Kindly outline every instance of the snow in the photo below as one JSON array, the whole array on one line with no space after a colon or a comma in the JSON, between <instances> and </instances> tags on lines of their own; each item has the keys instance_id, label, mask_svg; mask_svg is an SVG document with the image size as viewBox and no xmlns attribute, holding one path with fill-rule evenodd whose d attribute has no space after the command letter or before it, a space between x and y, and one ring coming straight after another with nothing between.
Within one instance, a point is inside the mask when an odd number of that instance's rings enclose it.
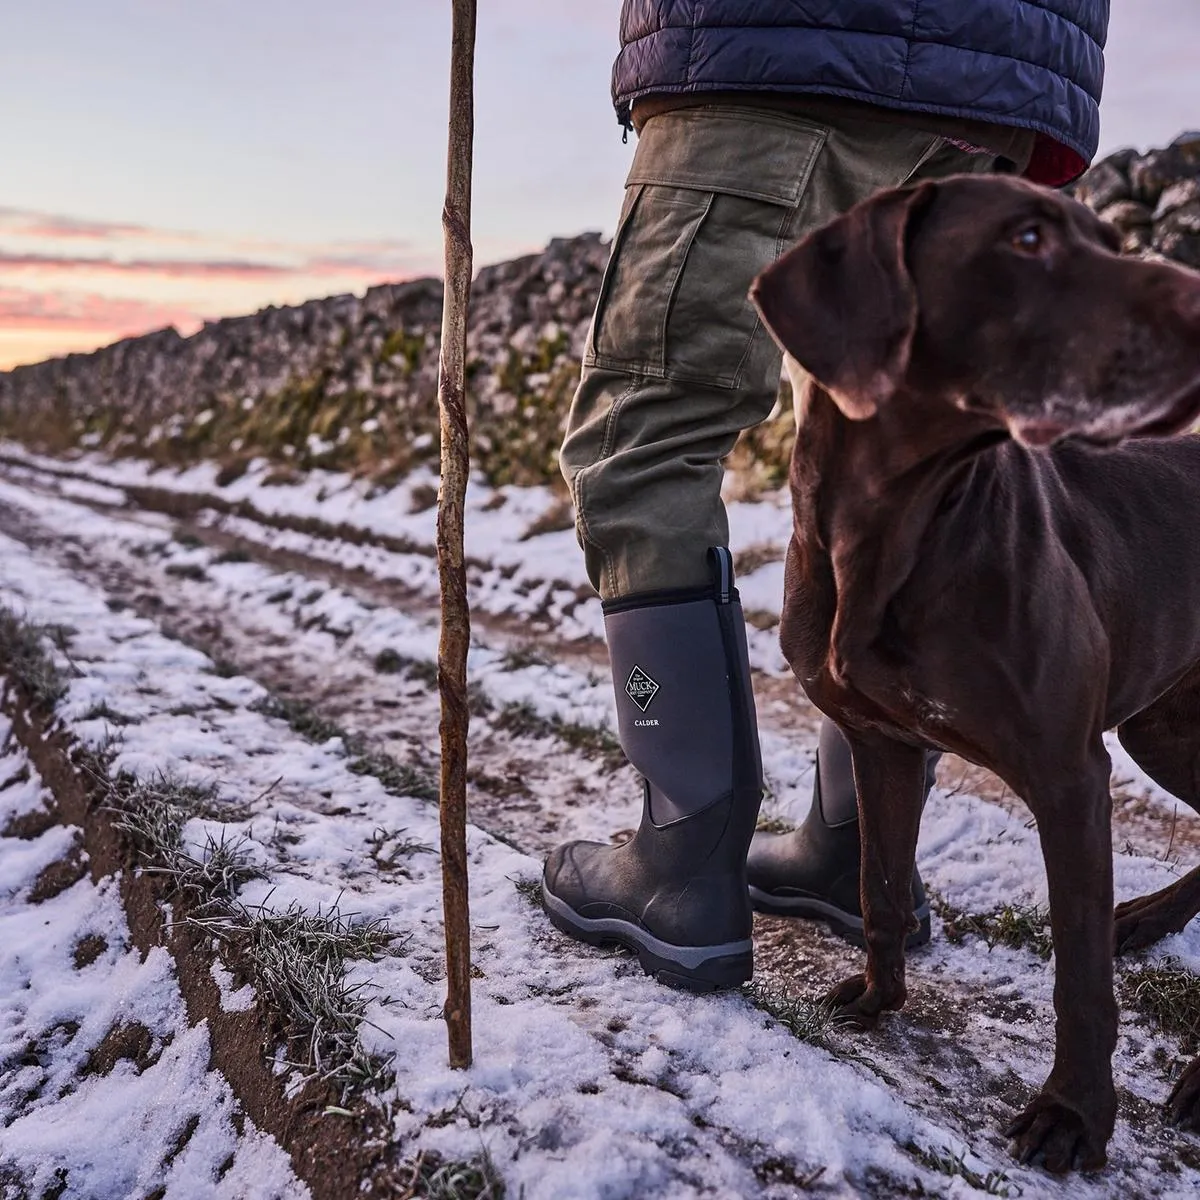
<instances>
[{"instance_id":1,"label":"snow","mask_svg":"<svg viewBox=\"0 0 1200 1200\"><path fill-rule=\"evenodd\" d=\"M0 1065L0 1184L14 1171L32 1196L50 1192L66 1176L65 1197L138 1197L161 1187L164 1200L236 1200L249 1196L290 1200L307 1195L280 1148L245 1119L234 1120L237 1103L226 1080L208 1067L210 1049L207 1025L190 1026L168 951L155 946L144 958L131 943L116 879L82 880L40 904L30 903L28 891L44 866L61 858L79 832L56 824L33 840L0 837ZM0 786L0 828L15 816L39 810L48 796L35 770L9 742L10 722L0 717L0 743L10 747L0 759L0 781L28 772L27 780ZM150 1031L152 1063L141 1070L128 1059L119 1059L108 1074L89 1072L88 1060L112 1028L134 1023ZM72 961L76 946L88 935L106 943L92 963L77 968ZM196 1126L181 1149L175 1150L192 1120Z\"/></svg>"},{"instance_id":2,"label":"snow","mask_svg":"<svg viewBox=\"0 0 1200 1200\"><path fill-rule=\"evenodd\" d=\"M217 614L301 667L317 689L362 689L367 711L388 695L401 710L375 708L376 720L403 725L427 700L397 677L373 677L369 663L384 649L432 663L438 631L427 601L368 599L344 584L170 543L166 526L142 513L96 511L76 481L52 495L36 475L4 473L0 505L53 532L56 541L34 548L0 537L0 600L69 630L74 671L60 713L72 733L85 742L118 736L116 766L143 775L169 771L214 786L235 811L187 825L187 843L200 853L207 834L245 837L266 878L245 885L241 902L279 910L297 904L385 919L406 938L377 964L356 963L350 978L369 983L373 999L360 1036L396 1073L394 1138L408 1152L471 1158L487 1148L514 1196L540 1197L794 1195L763 1180L764 1162L782 1158L803 1173L823 1168L820 1195L872 1195L872 1180L901 1181L947 1197L972 1190L914 1161L909 1143L958 1154L982 1174L1003 1171L1013 1192L1040 1196L1194 1195L1200 1172L1184 1165L1167 1177L1161 1164L1171 1145L1121 1122L1108 1176L1062 1183L1015 1166L994 1131L987 1080L1013 1077L1036 1088L1050 1065L1052 964L972 939L953 946L943 937L911 963L915 1004L941 996L964 1010L955 1028L936 1034L942 1058L926 1062L907 1039L916 1038L916 1016L900 1015L874 1040L832 1033L829 1049L803 1044L741 996L688 997L648 981L627 955L578 947L558 935L513 884L539 877L539 835L606 837L637 814L631 776L609 773L565 745L522 743L548 787L527 801L530 825L517 850L474 823L469 833L476 1062L469 1072L449 1070L446 1060L440 878L436 851L414 850L401 871L383 871L371 851L379 829L439 845L435 808L416 798L390 794L370 775L354 774L341 738L315 746L255 708L264 686L243 676L221 677L204 654L168 636L163 623L111 604L103 563L136 562L170 599L165 612ZM121 1067L0 1130L0 1161L47 1173L67 1163L81 1195L131 1195L180 1126L167 1110L146 1114L149 1092L173 1078L172 1095L205 1110L200 1130L169 1168L199 1179L236 1146L235 1165L218 1185L293 1195L276 1146L250 1130L238 1142L229 1127L233 1099L204 1067L203 1025L189 1030L176 994L168 958L125 962L120 911L111 883L82 882L37 909L19 900L45 863L62 856L71 835L56 828L31 843L0 841L0 1031L48 1029L72 1012L93 1041L124 1011L117 996L166 1044L159 1062L139 1076ZM920 868L943 898L973 913L1003 904L1046 901L1038 838L1020 817L979 796L935 792L920 834ZM547 659L513 662L510 643L479 629L470 674L493 705L614 729L611 689L600 662L548 646ZM506 488L502 506L476 490L468 520L486 532L492 615L521 616L535 585L579 586L578 554L562 534L550 553L518 539L553 497ZM315 476L294 488L266 488L249 476L220 493L250 497L258 508L427 541L431 513L407 513L403 491L373 498L361 485ZM772 814L799 818L807 808L813 750L811 727L780 701L760 704ZM297 535L250 522L222 530L362 572L372 581L412 580L428 556ZM1170 1090L1151 1054L1178 1055L1172 1040L1151 1034L1127 1014L1117 1061L1120 1085L1150 1105ZM67 1141L61 1121L94 1121L105 1087L149 1123L135 1154ZM787 508L775 501L734 506L730 520L744 546L786 545ZM1115 869L1120 899L1163 886L1179 868L1147 856L1120 854ZM747 608L776 608L780 567L776 561L742 579ZM75 973L66 958L80 929L103 928L110 950L95 965ZM1200 967L1200 929L1193 927L1152 951L1151 960L1171 955ZM141 464L84 464L105 487L147 481ZM1114 752L1117 782L1133 793L1174 805ZM154 477L155 486L214 491L210 469ZM33 805L32 782L0 790L4 805ZM73 1077L79 1054L56 1052L56 1080ZM249 1000L213 969L226 1007ZM858 958L817 938L804 944L833 960ZM565 780L612 798L575 804ZM203 579L169 577L165 568L187 562L203 569ZM88 564L68 568L62 547L87 547ZM792 990L819 993L798 962ZM33 923L62 912L48 940ZM102 703L130 724L87 715ZM764 650L758 664L764 679L780 679ZM989 1104L987 1121L975 1123L961 1114ZM953 1102L920 1080L936 1074ZM425 719L425 743L436 746L436 722ZM1030 1017L1015 1023L1005 1009L1026 1006ZM91 973L107 972L102 997Z\"/></svg>"}]
</instances>

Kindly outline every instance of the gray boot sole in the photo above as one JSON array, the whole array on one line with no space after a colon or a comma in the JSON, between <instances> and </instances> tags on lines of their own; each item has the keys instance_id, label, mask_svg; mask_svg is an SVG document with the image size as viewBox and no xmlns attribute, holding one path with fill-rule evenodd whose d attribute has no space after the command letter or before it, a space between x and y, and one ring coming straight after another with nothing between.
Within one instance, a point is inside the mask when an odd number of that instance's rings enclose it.
<instances>
[{"instance_id":1,"label":"gray boot sole","mask_svg":"<svg viewBox=\"0 0 1200 1200\"><path fill-rule=\"evenodd\" d=\"M634 952L643 970L662 984L676 989L700 993L736 988L750 979L753 972L752 943L751 939L711 946L676 946L655 937L636 923L611 917L591 918L582 916L547 890L543 880L542 895L544 908L552 924L570 937L591 945L618 944Z\"/></svg>"},{"instance_id":2,"label":"gray boot sole","mask_svg":"<svg viewBox=\"0 0 1200 1200\"><path fill-rule=\"evenodd\" d=\"M835 935L858 948L865 948L864 923L861 917L815 897L774 895L751 885L748 890L753 908L760 913L782 917L825 922ZM919 925L917 930L908 935L905 944L906 949L911 950L927 944L931 939L930 907L927 903L914 913Z\"/></svg>"}]
</instances>

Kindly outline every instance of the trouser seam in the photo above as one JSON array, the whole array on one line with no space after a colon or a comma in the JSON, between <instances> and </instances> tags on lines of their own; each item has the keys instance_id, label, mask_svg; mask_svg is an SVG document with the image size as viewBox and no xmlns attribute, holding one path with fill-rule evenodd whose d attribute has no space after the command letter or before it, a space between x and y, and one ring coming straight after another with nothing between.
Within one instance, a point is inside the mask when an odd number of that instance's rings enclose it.
<instances>
[{"instance_id":1,"label":"trouser seam","mask_svg":"<svg viewBox=\"0 0 1200 1200\"><path fill-rule=\"evenodd\" d=\"M595 461L589 465L594 466L612 456L614 443L616 438L616 427L621 412L626 403L642 381L641 377L635 376L630 379L629 384L613 401L605 423L605 428L600 447Z\"/></svg>"},{"instance_id":2,"label":"trouser seam","mask_svg":"<svg viewBox=\"0 0 1200 1200\"><path fill-rule=\"evenodd\" d=\"M601 560L600 580L603 580L611 575L611 556L604 546L591 532L586 515L586 508L582 497L584 472L587 468L581 468L572 479L570 486L575 507L578 532L582 540L599 553Z\"/></svg>"},{"instance_id":3,"label":"trouser seam","mask_svg":"<svg viewBox=\"0 0 1200 1200\"><path fill-rule=\"evenodd\" d=\"M642 376L631 376L627 386L613 401L606 419L604 432L596 458L589 466L594 467L612 457L616 440L618 423L625 404L644 380ZM583 471L576 475L577 485L576 503L584 535L601 555L601 578L607 581L607 590L614 595L619 591L614 557L609 548L593 536L583 515L582 494Z\"/></svg>"}]
</instances>

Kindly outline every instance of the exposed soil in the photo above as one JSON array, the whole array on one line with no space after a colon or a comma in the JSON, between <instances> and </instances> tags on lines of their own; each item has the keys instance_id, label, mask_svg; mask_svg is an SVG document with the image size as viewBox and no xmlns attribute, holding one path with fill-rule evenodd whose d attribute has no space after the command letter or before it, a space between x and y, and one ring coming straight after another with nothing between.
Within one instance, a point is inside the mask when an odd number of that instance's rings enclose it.
<instances>
[{"instance_id":1,"label":"exposed soil","mask_svg":"<svg viewBox=\"0 0 1200 1200\"><path fill-rule=\"evenodd\" d=\"M256 1127L274 1136L290 1157L296 1174L308 1185L315 1200L343 1200L366 1191L384 1195L405 1164L393 1161L384 1115L367 1105L335 1121L323 1116L326 1105L336 1103L336 1096L320 1084L308 1086L289 1099L263 1051L276 1043L274 1016L260 1003L242 1011L226 1012L211 969L215 957L210 942L182 920L188 912L186 898L171 896L174 917L169 929L164 920L164 886L156 877L132 870L132 847L97 800L94 773L85 769L67 736L35 713L26 699L10 686L0 701L0 708L12 719L14 735L56 799L58 822L79 828L93 880L119 875L121 896L134 944L145 954L154 946L163 946L171 952L191 1023L207 1022L211 1032L212 1067L223 1074ZM153 1060L148 1031L142 1025L115 1026L87 1065L90 1071L107 1075L121 1059L129 1059L141 1071ZM93 942L88 951L93 959L104 951Z\"/></svg>"},{"instance_id":2,"label":"exposed soil","mask_svg":"<svg viewBox=\"0 0 1200 1200\"><path fill-rule=\"evenodd\" d=\"M144 1025L135 1021L112 1026L97 1047L90 1053L82 1074L109 1075L120 1061L129 1060L140 1074L157 1061L152 1032Z\"/></svg>"},{"instance_id":3,"label":"exposed soil","mask_svg":"<svg viewBox=\"0 0 1200 1200\"><path fill-rule=\"evenodd\" d=\"M77 942L72 953L72 959L76 970L82 970L96 961L108 948L108 942L102 935L94 934L87 934Z\"/></svg>"},{"instance_id":4,"label":"exposed soil","mask_svg":"<svg viewBox=\"0 0 1200 1200\"><path fill-rule=\"evenodd\" d=\"M430 673L398 658L373 665L349 654L315 664L302 659L280 624L262 625L251 608L215 610L188 589L195 581L158 563L57 535L23 510L0 511L0 530L44 550L105 591L112 607L129 607L214 660L220 673L249 675L280 696L301 698L325 719L365 739L369 746L431 775L439 705ZM1044 1060L1051 1033L1042 1011L1002 978L974 981L950 974L940 960L917 953L911 960L909 1004L871 1037L836 1036L836 1053L859 1063L905 1095L922 1094L921 1110L943 1117L976 1144L1004 1152L995 1130L1031 1097L1030 1086L1015 1069L996 1071L995 1046L983 1046L976 1018L984 1017L1014 1064ZM379 1190L413 1188L414 1165L391 1160L382 1126L370 1113L336 1120L320 1116L329 1096L314 1093L287 1100L265 1064L263 1052L278 1036L269 1013L224 1013L210 970L213 950L180 924L164 929L159 886L127 869L121 891L138 946L166 945L174 954L191 1021L208 1020L213 1031L213 1065L227 1076L254 1122L285 1145L299 1174L318 1196L354 1195L362 1178ZM573 812L592 803L598 785L633 792L629 768L597 770L598 750L576 751L562 734L510 711L477 704L472 721L471 817L474 822L530 854L542 853L570 832ZM89 805L87 779L59 733L43 741L44 724L26 722L21 705L9 698L19 737L58 800L59 812L27 814L10 824L11 836L35 836L53 822L81 825L94 878L130 864L128 846ZM861 967L861 954L814 926L758 917L755 931L756 979L782 991L817 996ZM427 595L300 554L271 550L193 519L201 508L166 492L160 510L186 514L176 532L228 555L242 555L341 589L367 603L433 614ZM1185 859L1200 847L1199 824L1118 789L1114 799L1114 840L1145 855ZM809 742L817 717L792 680L760 674L755 680L764 729L803 732ZM1120 1118L1143 1130L1143 1151L1167 1171L1194 1151L1190 1141L1163 1127L1159 1107L1123 1089ZM1024 820L1024 808L996 779L972 765L947 756L938 772L942 788L983 798ZM821 1193L820 1166L782 1160L764 1148L745 1152L762 1184ZM480 614L476 626L489 643L527 652L528 624ZM879 1173L856 1181L864 1195L920 1195L910 1180ZM586 642L555 648L555 655L581 668L603 664L603 646ZM1165 1096L1170 1061L1153 1060L1147 1049L1144 1068ZM81 941L75 963L82 968L105 951ZM382 847L379 870L402 869ZM1126 1055L1140 1063L1133 1040Z\"/></svg>"},{"instance_id":5,"label":"exposed soil","mask_svg":"<svg viewBox=\"0 0 1200 1200\"><path fill-rule=\"evenodd\" d=\"M30 892L29 899L34 903L42 903L57 896L83 878L88 872L87 861L80 844L76 844L66 857L48 865L39 875Z\"/></svg>"}]
</instances>

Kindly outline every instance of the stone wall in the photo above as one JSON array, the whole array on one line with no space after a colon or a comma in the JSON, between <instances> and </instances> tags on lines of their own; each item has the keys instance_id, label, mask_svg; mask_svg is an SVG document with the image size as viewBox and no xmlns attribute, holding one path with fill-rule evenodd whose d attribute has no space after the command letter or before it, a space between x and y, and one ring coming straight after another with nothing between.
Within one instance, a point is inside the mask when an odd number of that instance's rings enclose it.
<instances>
[{"instance_id":1,"label":"stone wall","mask_svg":"<svg viewBox=\"0 0 1200 1200\"><path fill-rule=\"evenodd\" d=\"M1126 253L1154 253L1200 269L1200 131L1181 135L1169 148L1142 153L1131 150L1121 150L1092 167L1071 189L1076 197L1122 231Z\"/></svg>"},{"instance_id":2,"label":"stone wall","mask_svg":"<svg viewBox=\"0 0 1200 1200\"><path fill-rule=\"evenodd\" d=\"M179 464L215 458L231 479L254 457L266 457L286 472L314 466L352 470L385 480L437 455L436 374L442 295L441 281L426 279L370 289L363 298L347 295L210 323L189 339L170 329L125 341L88 355L73 355L0 375L0 434L52 452L87 446ZM557 449L609 247L596 234L552 242L544 252L481 270L473 289L468 363L474 461L493 483L555 483ZM1157 254L1200 268L1200 134L1187 134L1165 149L1143 153L1122 150L1090 169L1071 191L1121 230L1128 253ZM776 418L744 437L732 460L749 489L782 483L791 446L791 405L783 403Z\"/></svg>"},{"instance_id":3,"label":"stone wall","mask_svg":"<svg viewBox=\"0 0 1200 1200\"><path fill-rule=\"evenodd\" d=\"M362 299L349 294L210 323L188 339L169 329L120 342L91 354L77 354L0 374L0 434L56 453L78 446L152 457L167 464L216 457L231 476L258 455L295 468L322 466L386 476L438 455L436 389L442 298L441 280L424 279L370 289ZM578 374L586 333L609 248L597 234L552 242L544 252L480 270L473 288L468 355L469 387L476 463L496 482L542 482L552 476L561 422Z\"/></svg>"}]
</instances>

